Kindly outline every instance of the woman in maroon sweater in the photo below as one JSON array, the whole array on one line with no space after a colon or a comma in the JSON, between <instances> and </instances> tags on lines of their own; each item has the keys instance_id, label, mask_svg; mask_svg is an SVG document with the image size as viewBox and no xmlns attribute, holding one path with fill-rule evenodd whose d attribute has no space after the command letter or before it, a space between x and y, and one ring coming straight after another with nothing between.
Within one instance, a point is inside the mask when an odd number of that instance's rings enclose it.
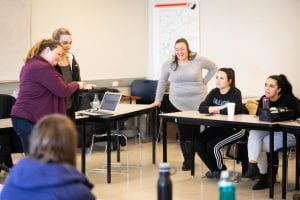
<instances>
[{"instance_id":1,"label":"woman in maroon sweater","mask_svg":"<svg viewBox=\"0 0 300 200\"><path fill-rule=\"evenodd\" d=\"M57 113L66 114L66 97L75 92L78 88L83 89L85 84L82 82L76 82L66 83L61 76L53 66L55 66L59 60L62 53L62 48L58 41L51 40L43 40L37 43L29 52L24 65L21 70L20 76L19 93L18 97L14 106L13 106L11 115L13 126L21 140L24 152L27 153L29 146L28 142L29 136L34 125L39 119L48 114Z\"/></svg>"}]
</instances>

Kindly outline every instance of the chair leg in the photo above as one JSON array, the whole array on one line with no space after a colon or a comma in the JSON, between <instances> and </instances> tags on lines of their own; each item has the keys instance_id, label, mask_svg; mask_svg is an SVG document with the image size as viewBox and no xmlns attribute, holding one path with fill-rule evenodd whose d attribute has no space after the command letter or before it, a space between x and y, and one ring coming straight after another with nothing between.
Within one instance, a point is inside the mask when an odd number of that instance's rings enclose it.
<instances>
[{"instance_id":1,"label":"chair leg","mask_svg":"<svg viewBox=\"0 0 300 200\"><path fill-rule=\"evenodd\" d=\"M142 142L141 137L140 124L140 120L138 120L137 131L137 135L139 143L140 153L140 163L142 160Z\"/></svg>"},{"instance_id":2,"label":"chair leg","mask_svg":"<svg viewBox=\"0 0 300 200\"><path fill-rule=\"evenodd\" d=\"M92 133L92 140L90 146L89 156L88 159L88 164L90 162L92 155L92 153L94 145L94 141L95 135L94 136L95 130L95 124L93 124L92 131L93 135Z\"/></svg>"},{"instance_id":3,"label":"chair leg","mask_svg":"<svg viewBox=\"0 0 300 200\"><path fill-rule=\"evenodd\" d=\"M233 166L234 174L236 174L236 161L234 158L233 162ZM235 144L233 144L233 150L235 153L236 155L237 151L236 153L237 149Z\"/></svg>"},{"instance_id":4,"label":"chair leg","mask_svg":"<svg viewBox=\"0 0 300 200\"><path fill-rule=\"evenodd\" d=\"M140 124L141 122L140 117L142 116L138 116L137 119L137 123L136 128L137 134L135 138L135 143L137 143L136 138L137 136L138 138L138 142L140 149L140 161L142 161L142 136L141 136L142 134L140 130ZM147 124L147 122L149 118L149 117L147 114L146 120L146 124ZM147 130L147 126L146 125L146 130Z\"/></svg>"}]
</instances>

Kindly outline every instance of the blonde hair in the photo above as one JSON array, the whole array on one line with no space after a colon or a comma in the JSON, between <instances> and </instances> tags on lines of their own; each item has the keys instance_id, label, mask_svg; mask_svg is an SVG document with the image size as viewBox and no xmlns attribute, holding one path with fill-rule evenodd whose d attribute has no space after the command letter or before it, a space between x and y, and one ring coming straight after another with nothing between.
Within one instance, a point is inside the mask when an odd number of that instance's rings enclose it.
<instances>
[{"instance_id":1,"label":"blonde hair","mask_svg":"<svg viewBox=\"0 0 300 200\"><path fill-rule=\"evenodd\" d=\"M70 31L68 29L64 28L59 28L55 30L52 35L52 38L58 41L60 40L61 35L71 35Z\"/></svg>"},{"instance_id":2,"label":"blonde hair","mask_svg":"<svg viewBox=\"0 0 300 200\"><path fill-rule=\"evenodd\" d=\"M24 62L27 63L28 61L29 60L35 56L40 55L43 51L44 50L48 47L52 50L62 45L59 42L53 39L42 39L32 46L33 47L29 50L25 59Z\"/></svg>"},{"instance_id":3,"label":"blonde hair","mask_svg":"<svg viewBox=\"0 0 300 200\"><path fill-rule=\"evenodd\" d=\"M76 158L77 136L77 132L75 128L74 124L70 119L63 115L57 114L52 114L42 118L35 126L32 133L30 137L30 143L29 156L35 159L45 163L53 162L60 163L66 163L76 167Z\"/></svg>"}]
</instances>

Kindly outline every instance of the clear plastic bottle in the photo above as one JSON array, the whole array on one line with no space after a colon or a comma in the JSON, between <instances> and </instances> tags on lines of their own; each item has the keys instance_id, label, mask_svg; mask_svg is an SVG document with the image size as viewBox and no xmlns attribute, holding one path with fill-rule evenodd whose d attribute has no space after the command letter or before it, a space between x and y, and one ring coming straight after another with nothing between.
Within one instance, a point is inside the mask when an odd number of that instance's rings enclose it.
<instances>
[{"instance_id":1,"label":"clear plastic bottle","mask_svg":"<svg viewBox=\"0 0 300 200\"><path fill-rule=\"evenodd\" d=\"M97 94L95 92L94 98L92 104L92 109L93 111L97 111L98 110L100 106L100 102Z\"/></svg>"},{"instance_id":2,"label":"clear plastic bottle","mask_svg":"<svg viewBox=\"0 0 300 200\"><path fill-rule=\"evenodd\" d=\"M220 180L218 181L219 193L219 200L235 200L235 189L236 187L234 183L230 181L229 176L229 171L222 171L221 174Z\"/></svg>"},{"instance_id":3,"label":"clear plastic bottle","mask_svg":"<svg viewBox=\"0 0 300 200\"><path fill-rule=\"evenodd\" d=\"M170 177L170 167L169 163L161 163L159 166L159 179L157 184L158 194L158 200L172 200L172 183Z\"/></svg>"}]
</instances>

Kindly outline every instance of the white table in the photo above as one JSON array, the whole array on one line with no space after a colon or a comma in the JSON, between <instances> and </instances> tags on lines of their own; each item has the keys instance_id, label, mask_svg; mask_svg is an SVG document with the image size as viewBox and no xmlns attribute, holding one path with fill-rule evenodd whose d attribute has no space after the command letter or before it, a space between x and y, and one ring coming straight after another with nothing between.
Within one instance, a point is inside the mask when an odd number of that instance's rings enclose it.
<instances>
[{"instance_id":1,"label":"white table","mask_svg":"<svg viewBox=\"0 0 300 200\"><path fill-rule=\"evenodd\" d=\"M82 122L82 130L83 134L82 139L82 158L81 167L82 173L85 173L85 122L90 122L92 121L102 123L106 126L107 130L107 183L111 183L111 124L117 121L144 114L152 114L157 117L157 108L149 105L137 104L119 104L116 110L113 115L101 115L97 116L93 115L86 116L80 116L76 117L76 122ZM156 149L155 142L156 138L157 123L156 125L157 120L155 118L153 124L154 122L152 137L152 163L155 164L155 153Z\"/></svg>"},{"instance_id":2,"label":"white table","mask_svg":"<svg viewBox=\"0 0 300 200\"><path fill-rule=\"evenodd\" d=\"M163 120L163 162L167 162L167 147L166 126L166 122L170 122L182 124L199 125L214 126L219 127L240 128L254 130L262 130L270 132L270 165L273 166L274 141L274 130L279 127L278 123L267 122L263 121L259 121L258 117L251 115L247 115L243 114L235 115L234 120L228 120L227 115L213 114L202 114L197 111L185 111L183 112L178 112L162 114L160 115ZM274 183L272 178L272 181L270 185L269 196L272 199L274 195ZM194 176L194 164L192 164L191 175ZM270 178L273 174L272 166L270 169Z\"/></svg>"}]
</instances>

